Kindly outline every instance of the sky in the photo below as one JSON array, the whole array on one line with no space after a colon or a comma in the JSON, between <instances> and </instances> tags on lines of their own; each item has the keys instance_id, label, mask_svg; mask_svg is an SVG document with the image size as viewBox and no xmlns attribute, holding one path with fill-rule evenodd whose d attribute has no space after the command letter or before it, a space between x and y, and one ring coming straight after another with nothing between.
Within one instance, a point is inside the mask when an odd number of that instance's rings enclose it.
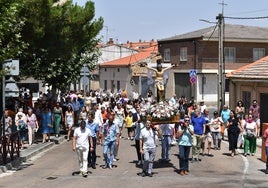
<instances>
[{"instance_id":1,"label":"sky","mask_svg":"<svg viewBox=\"0 0 268 188\"><path fill-rule=\"evenodd\" d=\"M92 0L95 4L95 18L103 17L104 21L104 27L100 34L103 42L107 42L111 38L116 42L121 43L125 43L128 41L135 42L141 40L143 41L158 40L174 36L213 26L214 26L217 21L216 16L223 12L224 17L249 18L268 17L268 0L184 0ZM225 24L236 24L252 26L268 27L268 18L262 19L237 19L225 18ZM73 0L73 3L76 3L81 6L84 6L87 0ZM205 22L207 21L212 23Z\"/></svg>"}]
</instances>

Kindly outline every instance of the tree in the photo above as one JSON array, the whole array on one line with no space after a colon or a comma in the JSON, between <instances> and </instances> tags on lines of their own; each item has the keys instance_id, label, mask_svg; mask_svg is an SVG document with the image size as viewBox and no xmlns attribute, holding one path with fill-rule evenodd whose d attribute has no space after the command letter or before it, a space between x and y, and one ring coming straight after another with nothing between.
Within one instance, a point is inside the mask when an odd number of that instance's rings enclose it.
<instances>
[{"instance_id":1,"label":"tree","mask_svg":"<svg viewBox=\"0 0 268 188\"><path fill-rule=\"evenodd\" d=\"M60 6L52 6L54 1L48 0L24 0L24 7L20 14L27 20L23 29L23 38L30 44L29 48L22 59L22 74L27 77L32 76L36 79L41 80L53 88L63 90L72 82L76 80L80 77L80 70L84 64L87 64L90 70L95 69L99 53L97 46L100 40L97 36L103 27L103 18L94 19L95 13L94 3L90 1L86 3L84 7L73 5L71 0Z\"/></svg>"},{"instance_id":2,"label":"tree","mask_svg":"<svg viewBox=\"0 0 268 188\"><path fill-rule=\"evenodd\" d=\"M10 59L14 59L21 55L23 51L23 50L27 48L27 44L23 41L22 40L21 31L24 24L24 19L19 17L19 12L21 7L19 2L14 0L1 0L0 3L0 57L0 64L3 64L5 60ZM5 74L4 70L1 69L1 77Z\"/></svg>"}]
</instances>

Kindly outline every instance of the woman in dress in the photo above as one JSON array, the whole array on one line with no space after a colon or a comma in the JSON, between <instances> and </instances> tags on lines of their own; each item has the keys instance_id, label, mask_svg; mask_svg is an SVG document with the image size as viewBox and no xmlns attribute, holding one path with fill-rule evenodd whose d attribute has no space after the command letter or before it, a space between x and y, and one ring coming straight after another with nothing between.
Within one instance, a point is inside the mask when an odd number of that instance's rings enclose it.
<instances>
[{"instance_id":1,"label":"woman in dress","mask_svg":"<svg viewBox=\"0 0 268 188\"><path fill-rule=\"evenodd\" d=\"M230 112L230 118L229 118L227 123L228 131L229 150L231 151L231 155L232 157L237 154L236 153L238 137L240 132L239 125L239 121L237 117L236 116L235 112L232 109Z\"/></svg>"},{"instance_id":2,"label":"woman in dress","mask_svg":"<svg viewBox=\"0 0 268 188\"><path fill-rule=\"evenodd\" d=\"M123 108L121 103L118 103L115 110L114 109L115 113L115 121L117 124L119 128L119 136L121 137L123 125L125 120L125 112L124 108ZM117 159L119 147L120 141L117 141L119 142L115 145L114 154L114 160L116 160Z\"/></svg>"},{"instance_id":3,"label":"woman in dress","mask_svg":"<svg viewBox=\"0 0 268 188\"><path fill-rule=\"evenodd\" d=\"M79 125L81 121L86 121L87 120L88 112L86 108L86 106L83 106L80 113L79 114Z\"/></svg>"},{"instance_id":4,"label":"woman in dress","mask_svg":"<svg viewBox=\"0 0 268 188\"><path fill-rule=\"evenodd\" d=\"M48 138L48 142L50 142L50 137L51 133L55 132L53 130L53 115L49 107L47 106L43 109L42 114L42 130L43 138L42 143L45 143L46 142L46 138Z\"/></svg>"},{"instance_id":5,"label":"woman in dress","mask_svg":"<svg viewBox=\"0 0 268 188\"><path fill-rule=\"evenodd\" d=\"M63 112L62 107L61 107L59 102L57 102L55 107L54 108L53 112L55 113L53 113L54 117L54 126L55 136L58 137L60 132L60 124L63 119Z\"/></svg>"},{"instance_id":6,"label":"woman in dress","mask_svg":"<svg viewBox=\"0 0 268 188\"><path fill-rule=\"evenodd\" d=\"M70 137L72 129L74 122L74 113L71 106L69 104L67 107L67 111L65 113L65 121L67 132L67 141L71 140L70 139Z\"/></svg>"},{"instance_id":7,"label":"woman in dress","mask_svg":"<svg viewBox=\"0 0 268 188\"><path fill-rule=\"evenodd\" d=\"M38 121L36 115L32 112L34 111L30 108L29 110L28 108L28 112L26 116L27 120L26 120L28 127L28 139L29 145L32 145L33 142L35 142L35 134L37 131L39 127Z\"/></svg>"}]
</instances>

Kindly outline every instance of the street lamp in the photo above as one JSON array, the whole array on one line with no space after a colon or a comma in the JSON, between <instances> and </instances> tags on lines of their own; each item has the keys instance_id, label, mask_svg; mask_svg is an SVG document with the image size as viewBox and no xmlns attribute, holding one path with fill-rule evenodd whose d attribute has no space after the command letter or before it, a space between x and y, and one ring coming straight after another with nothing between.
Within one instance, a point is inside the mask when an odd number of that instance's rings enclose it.
<instances>
[{"instance_id":1,"label":"street lamp","mask_svg":"<svg viewBox=\"0 0 268 188\"><path fill-rule=\"evenodd\" d=\"M20 93L17 91L19 91L16 84L12 77L8 80L8 86L9 88L6 87L6 81L5 76L19 75L19 62L18 60L14 60L8 59L10 60L5 60L3 64L2 65L2 70L4 70L4 72L2 78L2 130L2 147L3 151L2 156L3 154L3 159L4 165L6 162L6 158L7 154L6 147L7 141L6 143L5 126L5 110L6 106L5 102L6 92L7 90L10 94L11 93L13 92L12 88L16 94Z\"/></svg>"}]
</instances>

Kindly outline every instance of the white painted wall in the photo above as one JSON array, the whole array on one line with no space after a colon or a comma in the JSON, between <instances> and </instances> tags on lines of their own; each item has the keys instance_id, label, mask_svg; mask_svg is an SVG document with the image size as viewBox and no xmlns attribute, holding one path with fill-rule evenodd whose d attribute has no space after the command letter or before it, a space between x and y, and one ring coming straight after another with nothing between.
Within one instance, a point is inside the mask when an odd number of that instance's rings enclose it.
<instances>
[{"instance_id":1,"label":"white painted wall","mask_svg":"<svg viewBox=\"0 0 268 188\"><path fill-rule=\"evenodd\" d=\"M129 67L123 67L113 68L109 67L105 68L101 67L100 70L99 75L100 73L100 88L104 89L104 83L106 79L107 81L107 90L111 90L112 86L112 82L110 81L114 80L115 88L115 92L117 88L117 81L120 81L120 89L127 89L128 93L132 91L128 91L128 90L130 87L130 81L131 75L129 71Z\"/></svg>"},{"instance_id":2,"label":"white painted wall","mask_svg":"<svg viewBox=\"0 0 268 188\"><path fill-rule=\"evenodd\" d=\"M99 59L98 61L98 65L99 64L110 61L117 59L118 59L132 55L137 53L137 51L124 47L117 45L109 45L111 46L107 46L100 48L100 50L102 54Z\"/></svg>"}]
</instances>

